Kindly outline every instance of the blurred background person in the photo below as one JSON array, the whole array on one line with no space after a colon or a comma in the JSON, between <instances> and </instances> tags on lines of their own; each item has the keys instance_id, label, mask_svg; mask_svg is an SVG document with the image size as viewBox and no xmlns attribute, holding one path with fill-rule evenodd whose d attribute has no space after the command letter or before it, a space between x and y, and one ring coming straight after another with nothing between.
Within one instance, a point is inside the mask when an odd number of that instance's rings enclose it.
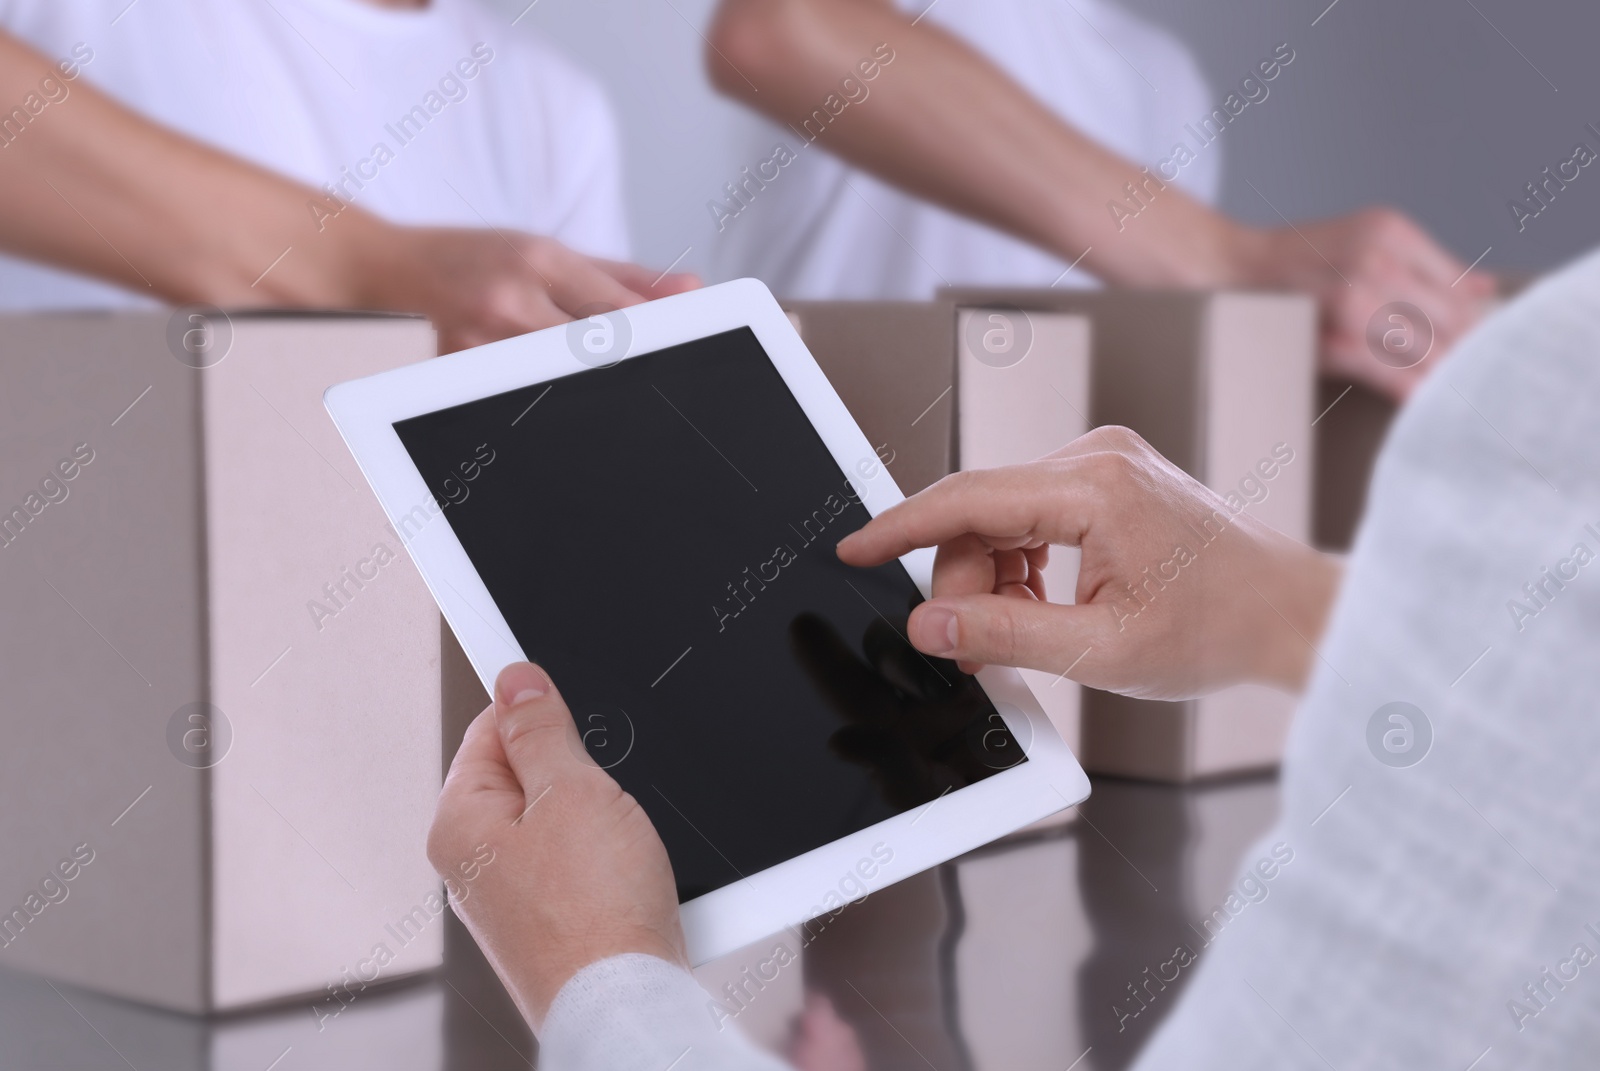
<instances>
[{"instance_id":1,"label":"blurred background person","mask_svg":"<svg viewBox=\"0 0 1600 1071\"><path fill-rule=\"evenodd\" d=\"M1265 55L1238 85L1213 93L1180 42L1106 0L723 0L710 31L706 60L715 86L776 122L749 137L752 168L727 190L718 275L757 275L785 298L926 299L940 286L1089 286L1286 289L1312 293L1321 305L1321 368L1403 399L1431 364L1398 370L1373 360L1364 335L1373 312L1389 301L1409 301L1430 317L1440 353L1474 323L1492 287L1400 213L1376 208L1335 219L1263 228L1246 225L1213 210L1227 130L1268 99L1275 81L1300 57L1287 42Z\"/></svg>"},{"instance_id":2,"label":"blurred background person","mask_svg":"<svg viewBox=\"0 0 1600 1071\"><path fill-rule=\"evenodd\" d=\"M253 3L0 0L0 99L13 106L0 119L0 250L0 310L113 307L164 302L383 309L427 313L447 351L558 323L596 305L615 307L682 289L693 281L627 265L628 237L620 195L619 154L610 107L597 85L575 66L470 0L293 0Z\"/></svg>"}]
</instances>

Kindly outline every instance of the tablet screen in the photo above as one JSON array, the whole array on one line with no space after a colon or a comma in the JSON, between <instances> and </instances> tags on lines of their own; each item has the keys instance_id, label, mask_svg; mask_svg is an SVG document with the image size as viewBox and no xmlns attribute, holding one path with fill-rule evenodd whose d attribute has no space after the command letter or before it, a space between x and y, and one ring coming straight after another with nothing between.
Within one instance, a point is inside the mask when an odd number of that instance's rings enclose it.
<instances>
[{"instance_id":1,"label":"tablet screen","mask_svg":"<svg viewBox=\"0 0 1600 1071\"><path fill-rule=\"evenodd\" d=\"M898 561L867 571L843 565L834 544L870 518L854 489L749 329L743 328L403 421L394 427L522 649L549 672L567 700L590 756L640 802L666 843L682 900L689 900L1027 760L985 694L951 662L923 657L904 639L906 616L921 596ZM880 475L877 456L851 466L857 482Z\"/></svg>"}]
</instances>

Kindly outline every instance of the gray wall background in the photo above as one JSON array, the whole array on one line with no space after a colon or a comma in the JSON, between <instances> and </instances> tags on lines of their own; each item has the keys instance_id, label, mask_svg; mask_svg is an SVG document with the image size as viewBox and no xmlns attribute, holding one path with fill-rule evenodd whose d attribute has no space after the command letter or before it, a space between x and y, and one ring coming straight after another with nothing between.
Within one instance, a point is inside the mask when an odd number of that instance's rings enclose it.
<instances>
[{"instance_id":1,"label":"gray wall background","mask_svg":"<svg viewBox=\"0 0 1600 1071\"><path fill-rule=\"evenodd\" d=\"M1280 42L1295 48L1296 61L1225 135L1223 208L1246 220L1275 224L1278 218L1247 181L1292 219L1334 215L1369 204L1390 204L1412 214L1467 262L1487 250L1485 268L1546 269L1600 242L1600 166L1589 167L1519 234L1506 202L1566 158L1581 139L1600 152L1600 138L1583 127L1600 123L1600 5L1568 0L1341 0L1328 9L1325 0L1122 0L1125 5L1174 31L1196 52L1218 100ZM637 259L662 266L688 251L682 265L703 270L714 234L705 203L749 161L737 158L728 129L738 110L713 94L702 73L703 36L716 0L534 0L488 1L572 56L605 81L622 122L628 166L628 195Z\"/></svg>"}]
</instances>

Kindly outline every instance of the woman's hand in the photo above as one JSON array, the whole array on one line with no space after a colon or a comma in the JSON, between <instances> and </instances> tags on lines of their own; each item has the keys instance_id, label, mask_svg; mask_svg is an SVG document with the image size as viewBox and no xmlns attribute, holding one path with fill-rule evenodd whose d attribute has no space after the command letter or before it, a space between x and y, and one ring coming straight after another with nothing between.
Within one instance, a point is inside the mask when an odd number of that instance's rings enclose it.
<instances>
[{"instance_id":1,"label":"woman's hand","mask_svg":"<svg viewBox=\"0 0 1600 1071\"><path fill-rule=\"evenodd\" d=\"M542 669L520 662L500 672L493 704L470 725L444 784L427 846L431 862L452 884L452 904L531 1025L538 1030L553 999L568 979L588 964L623 953L646 953L687 967L674 880L665 848L642 808L588 757L566 705Z\"/></svg>"},{"instance_id":2,"label":"woman's hand","mask_svg":"<svg viewBox=\"0 0 1600 1071\"><path fill-rule=\"evenodd\" d=\"M1298 691L1303 685L1340 575L1337 562L1276 532L1184 474L1125 427L1100 427L1044 459L1021 465L955 474L879 516L839 544L839 558L854 566L874 566L920 547L937 547L932 598L913 611L908 626L910 641L927 654L956 659L970 672L989 662L1061 673L1090 686L1146 698L1175 699L1200 695L1242 681L1259 681ZM1050 544L1082 547L1075 606L1047 602L1041 572Z\"/></svg>"}]
</instances>

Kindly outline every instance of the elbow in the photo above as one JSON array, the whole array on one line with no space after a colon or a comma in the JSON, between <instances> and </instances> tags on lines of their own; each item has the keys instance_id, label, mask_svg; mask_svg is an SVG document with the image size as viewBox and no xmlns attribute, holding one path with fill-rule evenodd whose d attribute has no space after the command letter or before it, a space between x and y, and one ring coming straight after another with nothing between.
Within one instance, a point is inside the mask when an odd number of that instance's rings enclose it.
<instances>
[{"instance_id":1,"label":"elbow","mask_svg":"<svg viewBox=\"0 0 1600 1071\"><path fill-rule=\"evenodd\" d=\"M803 42L814 37L817 14L813 0L722 0L707 36L706 64L708 77L717 92L753 104L757 86L770 84L801 61Z\"/></svg>"}]
</instances>

